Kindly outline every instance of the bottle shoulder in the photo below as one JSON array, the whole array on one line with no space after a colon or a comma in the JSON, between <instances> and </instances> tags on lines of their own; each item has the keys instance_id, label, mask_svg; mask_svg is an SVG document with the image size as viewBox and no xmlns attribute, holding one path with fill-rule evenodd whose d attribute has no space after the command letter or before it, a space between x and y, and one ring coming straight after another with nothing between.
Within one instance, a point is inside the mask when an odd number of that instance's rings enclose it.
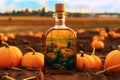
<instances>
[{"instance_id":1,"label":"bottle shoulder","mask_svg":"<svg viewBox=\"0 0 120 80\"><path fill-rule=\"evenodd\" d=\"M46 37L49 33L56 32L56 33L59 32L63 33L64 32L69 32L73 33L76 38L76 32L72 29L71 28L66 26L64 27L55 27L57 26L53 27L47 30L46 34L45 32Z\"/></svg>"}]
</instances>

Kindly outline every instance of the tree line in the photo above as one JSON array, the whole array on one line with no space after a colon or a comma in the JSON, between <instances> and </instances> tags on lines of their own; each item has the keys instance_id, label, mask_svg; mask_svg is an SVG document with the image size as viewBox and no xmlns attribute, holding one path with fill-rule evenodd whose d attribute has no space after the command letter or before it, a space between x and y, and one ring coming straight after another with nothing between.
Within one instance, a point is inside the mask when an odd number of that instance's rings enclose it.
<instances>
[{"instance_id":1,"label":"tree line","mask_svg":"<svg viewBox=\"0 0 120 80\"><path fill-rule=\"evenodd\" d=\"M29 10L27 7L25 10L17 11L14 10L11 12L0 13L0 16L48 16L46 17L50 16L51 17L53 15L54 11L47 11L47 13L44 6L42 9L35 10L29 11ZM106 16L115 16L120 17L120 13L106 13L108 12L100 13L74 13L66 12L68 13L67 16L72 17L93 17Z\"/></svg>"},{"instance_id":2,"label":"tree line","mask_svg":"<svg viewBox=\"0 0 120 80\"><path fill-rule=\"evenodd\" d=\"M55 12L51 11L46 12L45 10L45 7L44 7L41 9L29 11L29 9L27 8L24 10L16 11L14 10L11 12L0 13L1 16L50 16Z\"/></svg>"}]
</instances>

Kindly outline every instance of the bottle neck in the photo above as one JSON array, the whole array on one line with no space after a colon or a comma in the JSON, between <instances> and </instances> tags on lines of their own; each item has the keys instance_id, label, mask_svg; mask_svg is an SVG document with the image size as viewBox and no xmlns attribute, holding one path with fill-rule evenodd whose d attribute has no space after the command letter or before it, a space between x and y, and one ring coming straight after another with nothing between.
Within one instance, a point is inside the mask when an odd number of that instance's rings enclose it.
<instances>
[{"instance_id":1,"label":"bottle neck","mask_svg":"<svg viewBox=\"0 0 120 80\"><path fill-rule=\"evenodd\" d=\"M53 16L55 17L55 27L61 28L66 27L65 24L65 17L66 17L65 13L57 13Z\"/></svg>"}]
</instances>

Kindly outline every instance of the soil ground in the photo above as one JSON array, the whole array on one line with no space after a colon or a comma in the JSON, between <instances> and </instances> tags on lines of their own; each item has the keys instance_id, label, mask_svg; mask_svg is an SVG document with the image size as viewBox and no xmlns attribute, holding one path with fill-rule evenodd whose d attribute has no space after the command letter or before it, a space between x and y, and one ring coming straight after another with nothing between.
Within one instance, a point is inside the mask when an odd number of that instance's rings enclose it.
<instances>
[{"instance_id":1,"label":"soil ground","mask_svg":"<svg viewBox=\"0 0 120 80\"><path fill-rule=\"evenodd\" d=\"M74 73L64 74L50 74L52 73L45 74L45 79L48 80L120 80L120 73L113 73L115 74L107 72L97 75L94 74L98 71L100 71L95 69L91 69L89 70L85 70L75 71ZM19 47L23 53L23 54L25 53L24 49L27 47L31 47L35 49L35 51L41 52L44 53L44 34L41 38L37 38L24 35L18 34L16 32L16 38L14 39L10 39L6 42L10 45L13 45ZM16 79L17 80L22 80L24 78L35 76L39 74L37 70L31 70L30 68L30 70L23 68L21 69L23 70L15 69L0 69L0 80L11 80L9 79L8 79L4 76L10 76ZM91 46L92 38L94 35L99 35L99 33L95 31L91 30L87 30L83 33L81 33L77 34L77 51L78 53L81 49L82 50L87 53L89 54L93 51L92 50ZM112 50L117 49L119 44L120 44L120 38L112 38L112 37L108 35L107 39L106 37L104 41L105 45L105 48L103 49L96 49L96 55L98 55L102 60L104 63L105 56ZM120 29L119 28L115 31L120 33ZM110 29L106 29L107 33ZM37 79L30 79L33 80L40 80L36 78ZM103 67L102 70L104 67L103 65Z\"/></svg>"}]
</instances>

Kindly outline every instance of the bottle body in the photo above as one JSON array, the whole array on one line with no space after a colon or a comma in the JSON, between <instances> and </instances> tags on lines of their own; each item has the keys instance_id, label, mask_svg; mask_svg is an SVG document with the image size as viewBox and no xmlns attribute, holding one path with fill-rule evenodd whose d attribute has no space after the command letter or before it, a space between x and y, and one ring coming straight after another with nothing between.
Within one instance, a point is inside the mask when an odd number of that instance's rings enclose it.
<instances>
[{"instance_id":1,"label":"bottle body","mask_svg":"<svg viewBox=\"0 0 120 80\"><path fill-rule=\"evenodd\" d=\"M73 30L67 27L65 28L56 28L55 27L51 28L46 34L45 43L45 66L51 70L71 70L75 69L76 57L76 36Z\"/></svg>"},{"instance_id":2,"label":"bottle body","mask_svg":"<svg viewBox=\"0 0 120 80\"><path fill-rule=\"evenodd\" d=\"M66 13L64 12L65 10L64 4L57 4L56 7L56 13L54 14L55 20L55 26L47 31L45 35L45 43L44 41L45 45L44 49L45 53L45 67L49 69L50 70L60 70L58 71L65 70L74 70L76 65L76 35L74 31L70 28L65 26L65 21Z\"/></svg>"}]
</instances>

